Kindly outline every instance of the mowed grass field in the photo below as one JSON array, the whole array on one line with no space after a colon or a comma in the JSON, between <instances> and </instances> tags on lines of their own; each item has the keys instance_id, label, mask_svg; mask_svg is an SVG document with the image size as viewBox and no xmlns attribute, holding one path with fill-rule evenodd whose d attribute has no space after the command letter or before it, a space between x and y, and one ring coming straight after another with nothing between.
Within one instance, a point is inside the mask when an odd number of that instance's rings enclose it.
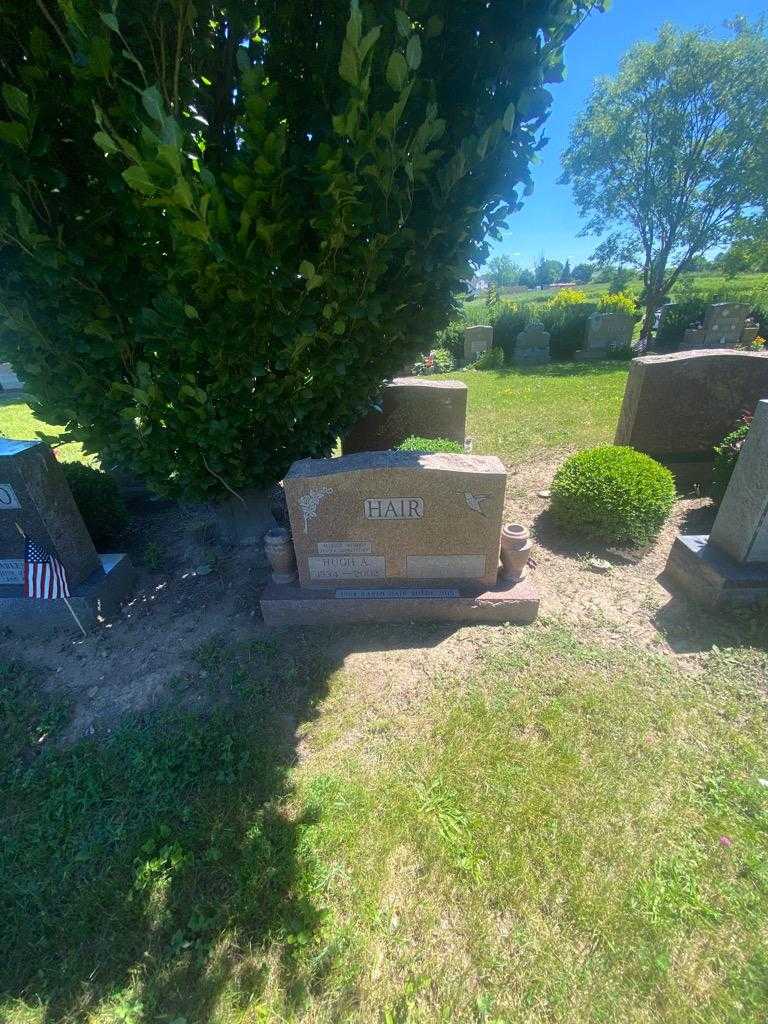
<instances>
[{"instance_id":1,"label":"mowed grass field","mask_svg":"<svg viewBox=\"0 0 768 1024\"><path fill-rule=\"evenodd\" d=\"M37 419L24 398L16 392L0 393L0 437L6 437L18 440L35 440L40 435L52 439L57 437L62 431L62 427L47 424ZM70 443L56 448L57 457L64 461L90 461L83 453L81 445ZM56 444L55 439L50 442Z\"/></svg>"},{"instance_id":2,"label":"mowed grass field","mask_svg":"<svg viewBox=\"0 0 768 1024\"><path fill-rule=\"evenodd\" d=\"M532 628L478 627L461 632L430 625L354 627L332 635L322 628L267 634L256 623L246 643L224 635L192 653L210 691L205 712L183 711L175 703L123 722L113 733L57 747L71 712L52 675L33 663L0 663L0 1017L3 1024L432 1024L764 1024L768 997L768 637L745 619L743 641L679 660L625 645L601 646L587 628L577 632L545 615ZM510 462L612 439L627 366L462 373L470 388L470 429L478 452L494 452ZM0 430L13 435L23 410L0 405ZM425 655L450 642L439 668Z\"/></svg>"}]
</instances>

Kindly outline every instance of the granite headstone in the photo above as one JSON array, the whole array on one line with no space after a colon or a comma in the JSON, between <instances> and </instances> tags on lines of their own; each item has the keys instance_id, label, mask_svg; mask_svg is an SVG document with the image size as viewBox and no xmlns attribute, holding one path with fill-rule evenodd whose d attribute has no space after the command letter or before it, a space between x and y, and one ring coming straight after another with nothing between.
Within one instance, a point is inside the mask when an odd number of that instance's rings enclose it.
<instances>
[{"instance_id":1,"label":"granite headstone","mask_svg":"<svg viewBox=\"0 0 768 1024\"><path fill-rule=\"evenodd\" d=\"M539 603L529 579L498 585L500 540L506 481L505 467L496 457L391 452L364 452L335 459L305 460L294 463L284 481L299 580L296 587L269 585L260 603L266 621L276 624L327 621L369 621L423 618L475 621L532 621Z\"/></svg>"},{"instance_id":2,"label":"granite headstone","mask_svg":"<svg viewBox=\"0 0 768 1024\"><path fill-rule=\"evenodd\" d=\"M645 356L632 360L615 438L615 444L630 446L659 460L675 472L680 483L710 483L713 460L713 449L727 433L733 430L744 413L754 411L758 401L768 396L768 359L765 355L730 349L722 349Z\"/></svg>"},{"instance_id":3,"label":"granite headstone","mask_svg":"<svg viewBox=\"0 0 768 1024\"><path fill-rule=\"evenodd\" d=\"M469 362L474 361L493 346L494 330L493 326L487 325L478 325L469 327L464 330L464 361Z\"/></svg>"},{"instance_id":4,"label":"granite headstone","mask_svg":"<svg viewBox=\"0 0 768 1024\"><path fill-rule=\"evenodd\" d=\"M52 551L64 567L70 586L79 583L100 567L98 555L60 466L47 445L37 441L19 441L0 438L0 557L5 563L23 561L24 543L22 533ZM6 563L5 575L10 571Z\"/></svg>"},{"instance_id":5,"label":"granite headstone","mask_svg":"<svg viewBox=\"0 0 768 1024\"><path fill-rule=\"evenodd\" d=\"M517 336L513 359L514 364L522 366L548 364L551 360L550 345L550 334L539 324L530 323Z\"/></svg>"},{"instance_id":6,"label":"granite headstone","mask_svg":"<svg viewBox=\"0 0 768 1024\"><path fill-rule=\"evenodd\" d=\"M626 314L618 313L600 313L596 312L588 318L587 323L584 348L574 353L577 361L599 360L607 357L612 351L624 349L628 349L631 345L634 328L634 321L632 317Z\"/></svg>"},{"instance_id":7,"label":"granite headstone","mask_svg":"<svg viewBox=\"0 0 768 1024\"><path fill-rule=\"evenodd\" d=\"M342 450L345 455L365 451L383 451L395 447L409 436L449 439L463 446L466 434L467 386L463 382L452 380L433 380L420 377L404 377L395 379L384 388L379 404L352 428L342 439Z\"/></svg>"}]
</instances>

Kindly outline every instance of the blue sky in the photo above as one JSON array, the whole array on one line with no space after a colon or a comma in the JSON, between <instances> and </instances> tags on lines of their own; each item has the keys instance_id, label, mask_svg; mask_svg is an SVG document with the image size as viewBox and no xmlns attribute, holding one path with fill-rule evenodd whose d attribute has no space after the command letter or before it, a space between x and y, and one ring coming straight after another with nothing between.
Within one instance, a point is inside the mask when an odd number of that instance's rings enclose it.
<instances>
[{"instance_id":1,"label":"blue sky","mask_svg":"<svg viewBox=\"0 0 768 1024\"><path fill-rule=\"evenodd\" d=\"M555 101L544 131L550 141L540 153L541 162L533 167L534 191L521 210L509 218L509 228L502 243L494 243L491 255L506 253L523 266L531 266L542 250L548 258L570 259L572 264L586 260L597 245L595 238L578 238L581 223L571 197L570 188L556 183L560 173L560 156L567 145L570 126L583 109L596 77L615 74L621 57L632 44L640 40L652 40L663 23L668 20L684 28L709 27L718 35L726 35L722 27L724 21L740 14L753 20L768 9L768 0L615 0L612 9L604 14L595 13L579 28L566 45L567 76L563 84L550 86Z\"/></svg>"}]
</instances>

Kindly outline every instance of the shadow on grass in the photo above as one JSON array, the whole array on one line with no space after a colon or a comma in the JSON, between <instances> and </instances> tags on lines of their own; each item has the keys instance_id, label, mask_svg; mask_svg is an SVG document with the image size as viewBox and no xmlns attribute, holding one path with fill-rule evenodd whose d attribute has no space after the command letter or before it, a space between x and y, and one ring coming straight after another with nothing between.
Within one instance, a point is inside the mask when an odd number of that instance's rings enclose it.
<instances>
[{"instance_id":1,"label":"shadow on grass","mask_svg":"<svg viewBox=\"0 0 768 1024\"><path fill-rule=\"evenodd\" d=\"M301 630L288 636L254 641L247 650L223 651L214 671L218 710L204 715L166 710L127 723L103 743L90 741L30 758L48 725L62 722L62 709L23 666L0 666L0 730L6 738L7 755L0 759L0 816L4 823L0 857L0 943L0 1017L7 1020L14 1000L44 1009L36 1022L83 1020L107 1011L108 1019L209 1021L222 998L255 1007L268 982L289 1007L299 1006L345 953L324 943L322 894L326 868L316 862L307 836L324 806L293 807L290 774L297 757L297 731L317 714L330 677L351 650L385 650L440 642L456 627L422 626L351 628L338 640L323 630Z\"/></svg>"}]
</instances>

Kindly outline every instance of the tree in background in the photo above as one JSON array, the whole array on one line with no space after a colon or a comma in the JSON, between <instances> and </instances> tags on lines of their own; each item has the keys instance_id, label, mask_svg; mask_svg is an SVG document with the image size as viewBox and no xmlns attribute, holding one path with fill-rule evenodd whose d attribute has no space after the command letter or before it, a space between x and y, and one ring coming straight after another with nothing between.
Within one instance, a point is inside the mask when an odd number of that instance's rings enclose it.
<instances>
[{"instance_id":1,"label":"tree in background","mask_svg":"<svg viewBox=\"0 0 768 1024\"><path fill-rule=\"evenodd\" d=\"M521 271L518 282L522 287L533 288L536 286L536 278L534 272L527 268L526 268Z\"/></svg>"},{"instance_id":2,"label":"tree in background","mask_svg":"<svg viewBox=\"0 0 768 1024\"><path fill-rule=\"evenodd\" d=\"M508 255L502 255L491 258L487 264L489 273L486 275L486 279L493 283L497 288L509 287L518 283L521 269Z\"/></svg>"},{"instance_id":3,"label":"tree in background","mask_svg":"<svg viewBox=\"0 0 768 1024\"><path fill-rule=\"evenodd\" d=\"M495 238L531 183L529 167L551 99L544 83L562 79L562 44L592 7L593 0L532 0L524 5L495 1L410 0L399 5L299 0L66 0L3 0L0 16L0 356L11 359L39 401L39 412L109 464L119 463L167 493L197 497L276 479L296 457L326 454L408 352L448 321L468 265L481 266L487 255L486 236Z\"/></svg>"},{"instance_id":4,"label":"tree in background","mask_svg":"<svg viewBox=\"0 0 768 1024\"><path fill-rule=\"evenodd\" d=\"M572 279L572 272L569 259L566 259L566 261L562 268L560 275L558 279L559 282L570 282Z\"/></svg>"},{"instance_id":5,"label":"tree in background","mask_svg":"<svg viewBox=\"0 0 768 1024\"><path fill-rule=\"evenodd\" d=\"M725 273L730 276L740 273L761 273L768 272L768 230L764 234L752 233L733 242L728 249L716 258L715 265Z\"/></svg>"},{"instance_id":6,"label":"tree in background","mask_svg":"<svg viewBox=\"0 0 768 1024\"><path fill-rule=\"evenodd\" d=\"M643 334L649 337L655 310L694 256L729 241L745 215L755 224L765 219L768 196L768 163L762 142L768 132L768 45L762 23L751 27L740 22L732 39L716 42L700 31L683 33L665 25L655 42L637 44L625 55L616 78L599 80L583 115L576 121L564 159L563 182L571 182L577 207L587 221L585 233L607 236L592 257L601 263L626 263L638 267L642 274L645 311Z\"/></svg>"},{"instance_id":7,"label":"tree in background","mask_svg":"<svg viewBox=\"0 0 768 1024\"><path fill-rule=\"evenodd\" d=\"M592 277L592 267L586 263L582 263L575 266L572 271L572 277L575 282L581 284L588 283Z\"/></svg>"},{"instance_id":8,"label":"tree in background","mask_svg":"<svg viewBox=\"0 0 768 1024\"><path fill-rule=\"evenodd\" d=\"M543 252L539 257L534 266L534 276L536 285L542 288L546 288L560 279L563 269L563 265L560 261L553 259L546 259Z\"/></svg>"}]
</instances>

